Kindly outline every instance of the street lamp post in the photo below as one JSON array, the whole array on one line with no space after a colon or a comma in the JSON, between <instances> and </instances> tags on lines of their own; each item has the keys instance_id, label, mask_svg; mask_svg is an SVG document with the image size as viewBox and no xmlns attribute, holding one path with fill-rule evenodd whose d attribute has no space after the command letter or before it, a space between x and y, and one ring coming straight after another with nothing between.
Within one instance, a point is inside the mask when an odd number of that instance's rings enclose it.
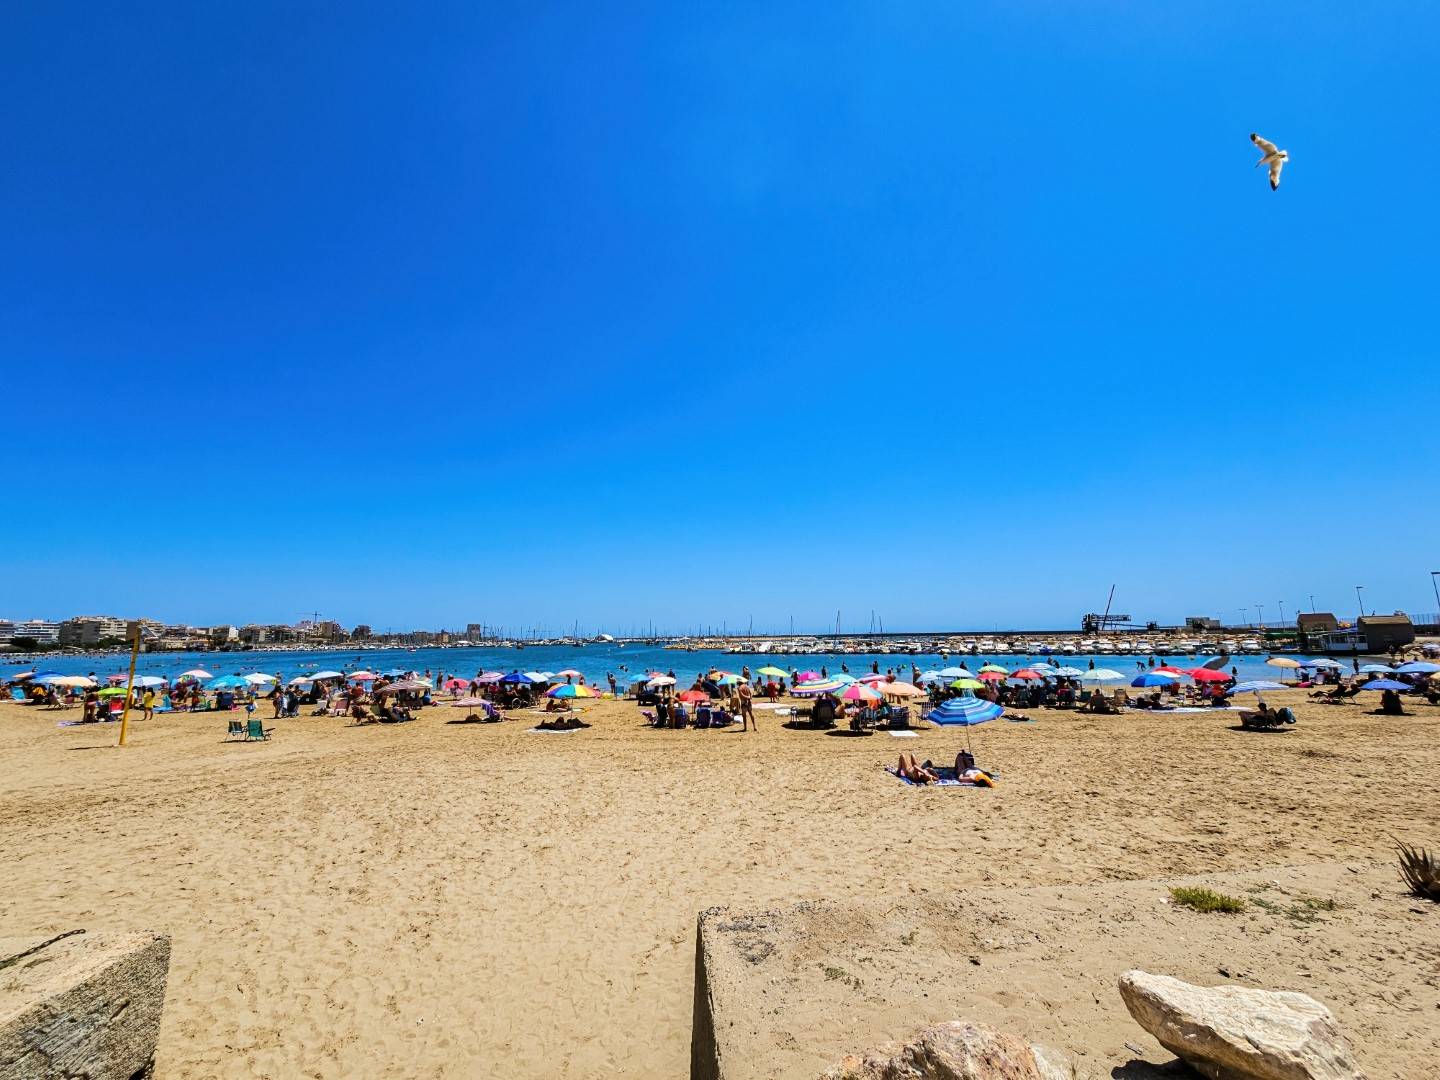
<instances>
[{"instance_id":1,"label":"street lamp post","mask_svg":"<svg viewBox=\"0 0 1440 1080\"><path fill-rule=\"evenodd\" d=\"M1365 613L1361 592L1364 587L1357 585L1355 588L1357 595L1357 600L1359 607L1359 611L1360 617L1364 617Z\"/></svg>"},{"instance_id":2,"label":"street lamp post","mask_svg":"<svg viewBox=\"0 0 1440 1080\"><path fill-rule=\"evenodd\" d=\"M1440 584L1437 584L1437 577L1440 577L1440 571L1431 571L1430 575L1432 579L1432 589L1434 589L1437 603L1437 612L1440 612ZM1437 619L1440 619L1440 614L1437 614Z\"/></svg>"},{"instance_id":3,"label":"street lamp post","mask_svg":"<svg viewBox=\"0 0 1440 1080\"><path fill-rule=\"evenodd\" d=\"M1280 624L1283 626L1285 622L1284 607L1284 601L1277 601L1279 606L1280 616Z\"/></svg>"},{"instance_id":4,"label":"street lamp post","mask_svg":"<svg viewBox=\"0 0 1440 1080\"><path fill-rule=\"evenodd\" d=\"M1264 627L1263 620L1263 607L1258 601L1255 606L1256 608L1258 620L1258 628L1263 631Z\"/></svg>"}]
</instances>

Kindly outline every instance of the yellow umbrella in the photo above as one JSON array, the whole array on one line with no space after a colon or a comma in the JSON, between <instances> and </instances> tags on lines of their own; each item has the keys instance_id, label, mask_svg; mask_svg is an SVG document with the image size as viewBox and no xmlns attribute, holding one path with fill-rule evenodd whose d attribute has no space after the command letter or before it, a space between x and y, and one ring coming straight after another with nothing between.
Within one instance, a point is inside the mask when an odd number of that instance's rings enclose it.
<instances>
[{"instance_id":1,"label":"yellow umbrella","mask_svg":"<svg viewBox=\"0 0 1440 1080\"><path fill-rule=\"evenodd\" d=\"M1008 675L1009 673L1007 669L998 665L992 664L986 664L980 668L980 672L993 672Z\"/></svg>"},{"instance_id":2,"label":"yellow umbrella","mask_svg":"<svg viewBox=\"0 0 1440 1080\"><path fill-rule=\"evenodd\" d=\"M952 689L972 690L984 688L987 684L979 680L962 678L954 681L950 685Z\"/></svg>"},{"instance_id":3,"label":"yellow umbrella","mask_svg":"<svg viewBox=\"0 0 1440 1080\"><path fill-rule=\"evenodd\" d=\"M1267 665L1283 668L1295 669L1301 666L1298 661L1284 657L1271 657L1266 661Z\"/></svg>"}]
</instances>

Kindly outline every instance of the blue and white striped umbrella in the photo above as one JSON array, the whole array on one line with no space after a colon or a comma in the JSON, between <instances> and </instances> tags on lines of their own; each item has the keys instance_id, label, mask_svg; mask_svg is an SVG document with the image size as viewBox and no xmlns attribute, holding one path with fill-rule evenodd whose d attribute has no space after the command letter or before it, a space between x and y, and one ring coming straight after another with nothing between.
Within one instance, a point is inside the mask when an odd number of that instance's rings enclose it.
<instances>
[{"instance_id":1,"label":"blue and white striped umbrella","mask_svg":"<svg viewBox=\"0 0 1440 1080\"><path fill-rule=\"evenodd\" d=\"M1005 712L1000 705L966 694L950 699L924 715L924 718L939 726L972 726L998 718Z\"/></svg>"},{"instance_id":2,"label":"blue and white striped umbrella","mask_svg":"<svg viewBox=\"0 0 1440 1080\"><path fill-rule=\"evenodd\" d=\"M1271 681L1258 680L1240 683L1231 688L1227 693L1232 694L1252 693L1259 694L1265 691L1276 691L1290 689L1283 684Z\"/></svg>"}]
</instances>

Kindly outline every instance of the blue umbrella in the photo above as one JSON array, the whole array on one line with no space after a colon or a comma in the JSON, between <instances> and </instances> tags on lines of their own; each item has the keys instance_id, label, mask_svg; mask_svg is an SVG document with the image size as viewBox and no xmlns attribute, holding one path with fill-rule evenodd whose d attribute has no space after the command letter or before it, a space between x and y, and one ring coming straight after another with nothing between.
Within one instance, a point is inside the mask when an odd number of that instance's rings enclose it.
<instances>
[{"instance_id":1,"label":"blue umbrella","mask_svg":"<svg viewBox=\"0 0 1440 1080\"><path fill-rule=\"evenodd\" d=\"M952 679L970 677L974 677L963 667L958 667L952 666L942 669L939 673L940 676L947 679Z\"/></svg>"},{"instance_id":2,"label":"blue umbrella","mask_svg":"<svg viewBox=\"0 0 1440 1080\"><path fill-rule=\"evenodd\" d=\"M1396 673L1404 673L1408 674L1417 673L1431 673L1440 672L1440 664L1431 663L1429 662L1418 661L1404 664L1395 669Z\"/></svg>"},{"instance_id":3,"label":"blue umbrella","mask_svg":"<svg viewBox=\"0 0 1440 1080\"><path fill-rule=\"evenodd\" d=\"M1265 691L1291 689L1285 685L1271 681L1251 681L1238 684L1228 690L1228 694L1249 693L1259 694Z\"/></svg>"},{"instance_id":4,"label":"blue umbrella","mask_svg":"<svg viewBox=\"0 0 1440 1080\"><path fill-rule=\"evenodd\" d=\"M207 689L214 690L246 688L251 686L245 678L231 675L217 678L207 684Z\"/></svg>"},{"instance_id":5,"label":"blue umbrella","mask_svg":"<svg viewBox=\"0 0 1440 1080\"><path fill-rule=\"evenodd\" d=\"M939 726L972 726L995 719L1003 715L1004 710L1000 705L975 697L971 694L967 693L959 697L950 699L924 715L924 718Z\"/></svg>"},{"instance_id":6,"label":"blue umbrella","mask_svg":"<svg viewBox=\"0 0 1440 1080\"><path fill-rule=\"evenodd\" d=\"M1136 677L1130 685L1134 687L1161 687L1171 685L1177 681L1176 677L1160 673L1148 672Z\"/></svg>"},{"instance_id":7,"label":"blue umbrella","mask_svg":"<svg viewBox=\"0 0 1440 1080\"><path fill-rule=\"evenodd\" d=\"M500 681L505 683L522 684L530 684L535 681L525 674L517 670L505 675Z\"/></svg>"},{"instance_id":8,"label":"blue umbrella","mask_svg":"<svg viewBox=\"0 0 1440 1080\"><path fill-rule=\"evenodd\" d=\"M1363 684L1359 689L1366 690L1385 691L1383 690L1403 691L1413 689L1409 685L1396 680L1384 679L1376 679Z\"/></svg>"},{"instance_id":9,"label":"blue umbrella","mask_svg":"<svg viewBox=\"0 0 1440 1080\"><path fill-rule=\"evenodd\" d=\"M1387 665L1381 664L1367 664L1359 668L1359 673L1381 673L1386 674L1393 673L1395 669Z\"/></svg>"},{"instance_id":10,"label":"blue umbrella","mask_svg":"<svg viewBox=\"0 0 1440 1080\"><path fill-rule=\"evenodd\" d=\"M1085 673L1080 669L1066 665L1055 670L1054 674L1059 677L1072 678L1079 677Z\"/></svg>"}]
</instances>

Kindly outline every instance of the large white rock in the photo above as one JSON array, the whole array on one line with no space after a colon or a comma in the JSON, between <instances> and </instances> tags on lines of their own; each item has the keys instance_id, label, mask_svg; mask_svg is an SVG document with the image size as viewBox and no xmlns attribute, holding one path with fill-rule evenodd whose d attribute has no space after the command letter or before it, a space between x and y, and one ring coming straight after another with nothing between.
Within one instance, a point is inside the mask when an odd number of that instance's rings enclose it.
<instances>
[{"instance_id":1,"label":"large white rock","mask_svg":"<svg viewBox=\"0 0 1440 1080\"><path fill-rule=\"evenodd\" d=\"M958 1021L949 1021L921 1031L916 1037L903 1045L891 1044L857 1055L849 1055L824 1074L820 1080L1073 1080L1074 1071L1057 1052L981 1025Z\"/></svg>"},{"instance_id":2,"label":"large white rock","mask_svg":"<svg viewBox=\"0 0 1440 1080\"><path fill-rule=\"evenodd\" d=\"M1346 1039L1341 1035L1328 1008L1302 993L1268 991L1235 986L1201 988L1170 977L1131 970L1120 977L1119 990L1133 1018L1169 1050L1200 1073L1215 1080L1363 1080Z\"/></svg>"}]
</instances>

